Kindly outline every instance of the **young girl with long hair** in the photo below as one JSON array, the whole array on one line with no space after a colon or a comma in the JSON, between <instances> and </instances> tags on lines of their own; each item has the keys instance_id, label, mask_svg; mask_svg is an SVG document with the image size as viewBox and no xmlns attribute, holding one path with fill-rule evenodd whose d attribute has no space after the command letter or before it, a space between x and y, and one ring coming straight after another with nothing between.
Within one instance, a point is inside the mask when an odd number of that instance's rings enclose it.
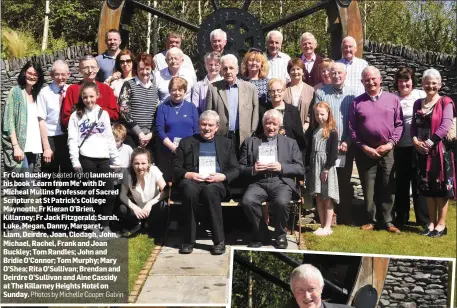
<instances>
[{"instance_id":1,"label":"young girl with long hair","mask_svg":"<svg viewBox=\"0 0 457 308\"><path fill-rule=\"evenodd\" d=\"M321 226L314 233L319 236L326 236L332 234L331 226L334 210L333 202L339 203L339 196L337 174L335 163L337 158L338 148L338 135L336 129L336 123L331 108L327 102L318 102L314 107L315 120L314 120L308 134L309 141L308 146L307 165L310 169L308 183L310 195L316 197L318 212Z\"/></svg>"},{"instance_id":2,"label":"young girl with long hair","mask_svg":"<svg viewBox=\"0 0 457 308\"><path fill-rule=\"evenodd\" d=\"M108 113L95 103L100 94L97 86L95 82L84 82L80 90L80 97L78 102L75 106L75 110L70 117L68 128L68 144L72 165L75 172L90 172L100 174L105 174L111 171L109 161L110 157L114 166L120 166L120 160L113 134ZM113 214L115 195L108 194L104 199L104 203L94 204L94 209L98 218L100 214L105 217ZM101 238L110 236L109 220L105 218L98 219L101 228L94 230L95 235ZM106 181L104 187L96 187L107 191L113 189L113 182L110 177L97 176L97 181L102 180Z\"/></svg>"},{"instance_id":3,"label":"young girl with long hair","mask_svg":"<svg viewBox=\"0 0 457 308\"><path fill-rule=\"evenodd\" d=\"M165 216L160 214L161 211L166 211L166 208L156 205L167 196L165 189L166 184L161 172L156 166L152 166L150 152L144 148L136 148L132 152L128 178L124 182L121 188L119 199L121 203L119 211L123 222L124 228L134 234L142 228L146 227L146 223L149 217L159 220L157 224L153 223L155 227L162 225L165 231L166 219L161 219ZM128 197L130 191L131 198Z\"/></svg>"}]
</instances>

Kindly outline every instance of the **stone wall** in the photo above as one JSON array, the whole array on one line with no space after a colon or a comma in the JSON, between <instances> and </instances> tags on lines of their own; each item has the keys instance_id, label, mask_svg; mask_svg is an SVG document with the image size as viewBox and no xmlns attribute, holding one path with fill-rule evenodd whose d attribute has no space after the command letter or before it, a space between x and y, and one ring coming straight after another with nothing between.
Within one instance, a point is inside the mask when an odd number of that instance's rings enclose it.
<instances>
[{"instance_id":1,"label":"stone wall","mask_svg":"<svg viewBox=\"0 0 457 308\"><path fill-rule=\"evenodd\" d=\"M380 308L388 307L407 308L425 307L444 308L448 307L449 261L428 260L395 259L391 258L386 279L379 303Z\"/></svg>"},{"instance_id":2,"label":"stone wall","mask_svg":"<svg viewBox=\"0 0 457 308\"><path fill-rule=\"evenodd\" d=\"M399 67L409 66L415 70L418 82L418 88L421 88L420 85L422 73L427 69L431 68L435 68L441 73L443 85L439 94L450 96L457 103L457 57L454 55L450 55L426 51L421 51L406 47L367 41L364 44L364 50L363 57L369 64L378 68L381 72L384 88L390 91L394 90L393 83L395 73Z\"/></svg>"},{"instance_id":3,"label":"stone wall","mask_svg":"<svg viewBox=\"0 0 457 308\"><path fill-rule=\"evenodd\" d=\"M50 76L50 72L53 62L59 59L64 60L68 63L70 69L71 75L68 80L69 83L77 83L82 80L82 76L79 72L78 66L80 57L88 54L92 54L92 50L90 46L84 45L86 46L75 46L69 47L64 50L55 52L53 54L36 56L19 59L0 60L1 76L1 105L3 106L7 98L8 93L11 88L17 84L17 78L23 65L30 60L40 63L45 74L45 79L48 84L52 81Z\"/></svg>"}]
</instances>

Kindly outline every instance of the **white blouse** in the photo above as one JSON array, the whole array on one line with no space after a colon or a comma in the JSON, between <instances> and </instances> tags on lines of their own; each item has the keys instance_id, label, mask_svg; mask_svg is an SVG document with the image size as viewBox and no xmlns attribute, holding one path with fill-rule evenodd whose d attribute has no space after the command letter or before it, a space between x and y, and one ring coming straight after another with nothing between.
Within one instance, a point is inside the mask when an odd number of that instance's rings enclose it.
<instances>
[{"instance_id":1,"label":"white blouse","mask_svg":"<svg viewBox=\"0 0 457 308\"><path fill-rule=\"evenodd\" d=\"M41 138L38 119L38 108L36 103L27 102L27 126L26 141L25 146L23 152L25 153L30 152L36 154L42 153L42 149Z\"/></svg>"},{"instance_id":2,"label":"white blouse","mask_svg":"<svg viewBox=\"0 0 457 308\"><path fill-rule=\"evenodd\" d=\"M138 207L143 208L146 204L148 202L157 196L160 192L158 187L157 182L162 176L162 172L155 166L151 166L150 171L145 175L144 182L145 180L144 190L138 182L134 189L131 185L129 185L130 191L135 202Z\"/></svg>"}]
</instances>

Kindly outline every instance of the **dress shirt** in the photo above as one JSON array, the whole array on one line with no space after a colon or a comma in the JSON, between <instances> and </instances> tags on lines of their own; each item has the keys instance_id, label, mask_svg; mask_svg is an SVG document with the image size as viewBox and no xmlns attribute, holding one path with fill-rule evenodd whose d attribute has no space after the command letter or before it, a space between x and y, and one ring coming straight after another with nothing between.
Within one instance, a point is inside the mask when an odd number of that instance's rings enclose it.
<instances>
[{"instance_id":1,"label":"dress shirt","mask_svg":"<svg viewBox=\"0 0 457 308\"><path fill-rule=\"evenodd\" d=\"M156 84L159 91L159 95L160 103L162 103L169 98L169 91L168 89L169 83L172 77L167 67L159 71L154 71L155 79ZM176 76L184 78L187 82L187 89L185 94L184 99L191 102L191 91L194 86L197 82L195 72L185 68L181 67L178 72Z\"/></svg>"},{"instance_id":2,"label":"dress shirt","mask_svg":"<svg viewBox=\"0 0 457 308\"><path fill-rule=\"evenodd\" d=\"M108 55L106 51L103 54L99 55L95 58L100 68L97 74L96 80L102 82L103 82L110 77L113 73L114 68L115 66L115 62L116 56L113 57Z\"/></svg>"},{"instance_id":3,"label":"dress shirt","mask_svg":"<svg viewBox=\"0 0 457 308\"><path fill-rule=\"evenodd\" d=\"M146 84L141 81L137 75L135 78L135 83L143 88L148 89L153 85L151 81L151 78L149 78L148 82Z\"/></svg>"},{"instance_id":4,"label":"dress shirt","mask_svg":"<svg viewBox=\"0 0 457 308\"><path fill-rule=\"evenodd\" d=\"M337 61L346 65L346 72L347 72L345 81L345 85L352 87L356 91L355 93L357 96L363 94L365 91L363 84L361 80L362 71L369 65L365 60L355 57L354 56L350 62L344 58Z\"/></svg>"},{"instance_id":5,"label":"dress shirt","mask_svg":"<svg viewBox=\"0 0 457 308\"><path fill-rule=\"evenodd\" d=\"M159 71L169 66L167 65L165 56L167 51L163 51L153 56L153 60L155 64L155 71ZM190 70L194 72L195 72L195 70L192 62L188 55L184 54L183 55L183 60L182 67Z\"/></svg>"},{"instance_id":6,"label":"dress shirt","mask_svg":"<svg viewBox=\"0 0 457 308\"><path fill-rule=\"evenodd\" d=\"M61 129L60 120L60 109L61 111L60 92L61 88L59 88L53 81L49 86L42 89L39 93L37 99L38 117L46 122L47 133L48 137L62 135L63 133ZM63 85L64 95L69 85Z\"/></svg>"},{"instance_id":7,"label":"dress shirt","mask_svg":"<svg viewBox=\"0 0 457 308\"><path fill-rule=\"evenodd\" d=\"M290 56L284 53L279 51L276 56L272 57L268 56L268 54L266 54L267 60L268 60L269 68L268 79L274 78L278 78L283 80L286 84L290 81L290 77L287 71L287 67L289 62L292 58Z\"/></svg>"},{"instance_id":8,"label":"dress shirt","mask_svg":"<svg viewBox=\"0 0 457 308\"><path fill-rule=\"evenodd\" d=\"M305 59L307 58L302 54L302 60L305 65L305 67L308 73L311 73L311 71L313 68L314 63L316 59L316 55L314 52L310 60Z\"/></svg>"},{"instance_id":9,"label":"dress shirt","mask_svg":"<svg viewBox=\"0 0 457 308\"><path fill-rule=\"evenodd\" d=\"M210 82L207 76L202 80L197 82L195 86L192 90L192 102L197 108L200 115L203 111L205 111L206 102L206 98L208 90L208 86ZM216 81L222 80L222 78L219 74L214 80L213 82Z\"/></svg>"},{"instance_id":10,"label":"dress shirt","mask_svg":"<svg viewBox=\"0 0 457 308\"><path fill-rule=\"evenodd\" d=\"M333 85L325 85L324 87L316 91L314 105L321 101L325 101L328 102L333 113L337 128L339 142L348 141L351 137L349 130L349 121L350 109L353 101L356 96L353 88L345 85L340 89L333 88Z\"/></svg>"},{"instance_id":11,"label":"dress shirt","mask_svg":"<svg viewBox=\"0 0 457 308\"><path fill-rule=\"evenodd\" d=\"M227 82L226 85L226 91L229 108L229 131L239 130L239 117L238 112L239 98L238 83L238 79L237 79L234 84L230 86Z\"/></svg>"},{"instance_id":12,"label":"dress shirt","mask_svg":"<svg viewBox=\"0 0 457 308\"><path fill-rule=\"evenodd\" d=\"M389 142L394 146L399 142L403 132L403 117L399 98L394 94L387 92L381 92L377 100L373 101L367 93L362 94L354 99L351 109L349 126L353 141L360 147L367 145L373 148L376 148Z\"/></svg>"}]
</instances>

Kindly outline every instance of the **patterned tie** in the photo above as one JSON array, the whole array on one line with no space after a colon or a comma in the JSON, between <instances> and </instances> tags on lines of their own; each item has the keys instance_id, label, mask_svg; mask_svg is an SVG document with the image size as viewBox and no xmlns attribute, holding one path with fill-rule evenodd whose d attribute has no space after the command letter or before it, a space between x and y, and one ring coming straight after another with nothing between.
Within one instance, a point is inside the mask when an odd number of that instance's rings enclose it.
<instances>
[{"instance_id":1,"label":"patterned tie","mask_svg":"<svg viewBox=\"0 0 457 308\"><path fill-rule=\"evenodd\" d=\"M59 93L59 104L61 108L62 106L62 104L65 97L65 90L62 86L62 88L60 88Z\"/></svg>"}]
</instances>

